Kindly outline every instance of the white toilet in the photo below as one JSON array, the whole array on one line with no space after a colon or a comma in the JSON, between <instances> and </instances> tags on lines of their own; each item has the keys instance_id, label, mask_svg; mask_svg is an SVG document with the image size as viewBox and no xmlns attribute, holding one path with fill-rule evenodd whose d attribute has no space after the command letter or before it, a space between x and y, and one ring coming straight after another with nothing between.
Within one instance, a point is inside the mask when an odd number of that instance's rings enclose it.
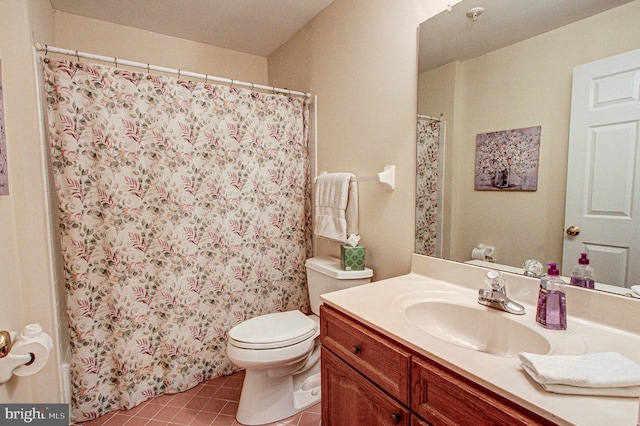
<instances>
[{"instance_id":1,"label":"white toilet","mask_svg":"<svg viewBox=\"0 0 640 426\"><path fill-rule=\"evenodd\" d=\"M245 377L236 417L239 422L245 425L260 425L277 421L291 416L319 402L320 398L320 366L319 317L320 295L326 293L363 284L370 283L373 272L369 267L362 271L345 271L341 269L339 260L328 256L309 258L306 263L309 294L311 309L314 315L307 316L299 311L291 311L260 316L248 320L232 328L228 334L227 355L234 364L245 369Z\"/></svg>"}]
</instances>

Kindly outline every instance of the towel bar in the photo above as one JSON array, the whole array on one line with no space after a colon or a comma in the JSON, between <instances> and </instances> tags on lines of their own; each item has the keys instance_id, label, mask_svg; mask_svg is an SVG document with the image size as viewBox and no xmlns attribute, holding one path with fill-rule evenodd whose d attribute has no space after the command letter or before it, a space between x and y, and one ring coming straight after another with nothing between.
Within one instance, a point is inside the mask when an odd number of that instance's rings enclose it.
<instances>
[{"instance_id":1,"label":"towel bar","mask_svg":"<svg viewBox=\"0 0 640 426\"><path fill-rule=\"evenodd\" d=\"M395 168L394 164L389 166L385 166L383 171L374 175L370 176L354 177L350 180L357 182L368 181L376 181L380 182L385 190L395 190ZM328 172L324 171L319 174L322 175Z\"/></svg>"}]
</instances>

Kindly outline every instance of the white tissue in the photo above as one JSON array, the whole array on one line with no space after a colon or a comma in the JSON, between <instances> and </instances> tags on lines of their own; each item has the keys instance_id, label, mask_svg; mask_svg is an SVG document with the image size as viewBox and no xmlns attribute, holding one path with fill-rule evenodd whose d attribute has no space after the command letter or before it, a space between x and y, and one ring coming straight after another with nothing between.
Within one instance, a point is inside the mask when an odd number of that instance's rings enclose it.
<instances>
[{"instance_id":1,"label":"white tissue","mask_svg":"<svg viewBox=\"0 0 640 426\"><path fill-rule=\"evenodd\" d=\"M361 238L360 235L354 234L350 234L348 238L345 240L345 244L353 247L357 246Z\"/></svg>"}]
</instances>

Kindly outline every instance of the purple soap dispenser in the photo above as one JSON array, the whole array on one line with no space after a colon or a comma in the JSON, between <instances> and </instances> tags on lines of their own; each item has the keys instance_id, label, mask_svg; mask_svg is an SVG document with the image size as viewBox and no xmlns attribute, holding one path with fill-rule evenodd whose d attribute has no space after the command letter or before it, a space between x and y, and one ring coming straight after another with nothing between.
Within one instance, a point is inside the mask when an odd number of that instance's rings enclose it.
<instances>
[{"instance_id":1,"label":"purple soap dispenser","mask_svg":"<svg viewBox=\"0 0 640 426\"><path fill-rule=\"evenodd\" d=\"M548 263L549 268L546 275L541 278L536 315L536 321L543 327L554 330L566 330L566 309L565 282L559 278L559 273L556 263Z\"/></svg>"},{"instance_id":2,"label":"purple soap dispenser","mask_svg":"<svg viewBox=\"0 0 640 426\"><path fill-rule=\"evenodd\" d=\"M593 289L595 287L594 274L594 269L588 264L590 264L587 253L581 253L581 257L578 261L578 263L573 269L572 276L571 274L570 284L576 286Z\"/></svg>"}]
</instances>

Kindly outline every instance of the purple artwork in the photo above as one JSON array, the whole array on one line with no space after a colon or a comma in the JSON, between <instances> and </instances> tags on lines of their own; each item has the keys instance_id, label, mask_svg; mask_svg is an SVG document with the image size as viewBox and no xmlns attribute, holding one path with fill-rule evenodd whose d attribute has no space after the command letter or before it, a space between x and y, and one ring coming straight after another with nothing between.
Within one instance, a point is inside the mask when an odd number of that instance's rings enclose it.
<instances>
[{"instance_id":1,"label":"purple artwork","mask_svg":"<svg viewBox=\"0 0 640 426\"><path fill-rule=\"evenodd\" d=\"M476 138L476 157L475 190L501 190L536 191L537 188L541 126L478 134Z\"/></svg>"},{"instance_id":2,"label":"purple artwork","mask_svg":"<svg viewBox=\"0 0 640 426\"><path fill-rule=\"evenodd\" d=\"M3 101L3 90L2 79L1 60L0 63L0 195L9 195L7 164L6 140L5 131L5 123Z\"/></svg>"}]
</instances>

